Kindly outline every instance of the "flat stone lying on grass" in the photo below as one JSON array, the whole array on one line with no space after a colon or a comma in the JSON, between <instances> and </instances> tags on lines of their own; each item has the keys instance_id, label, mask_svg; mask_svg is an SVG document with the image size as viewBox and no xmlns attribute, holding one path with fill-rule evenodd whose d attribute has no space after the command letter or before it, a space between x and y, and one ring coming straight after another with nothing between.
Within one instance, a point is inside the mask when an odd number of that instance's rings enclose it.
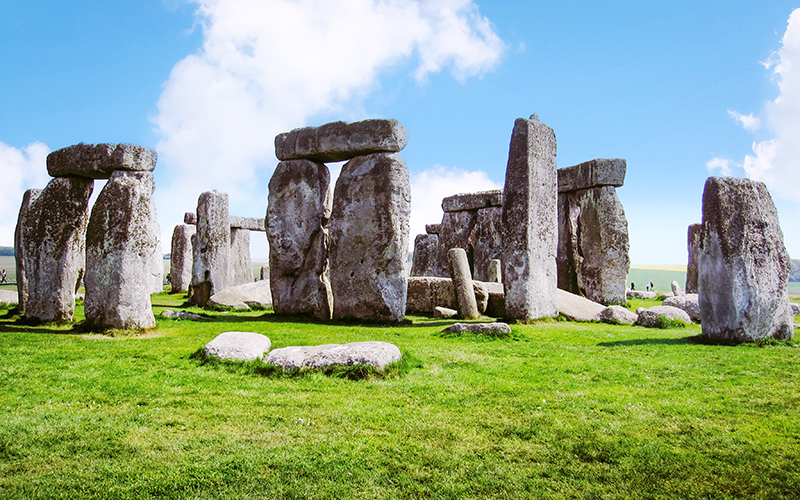
<instances>
[{"instance_id":1,"label":"flat stone lying on grass","mask_svg":"<svg viewBox=\"0 0 800 500\"><path fill-rule=\"evenodd\" d=\"M687 324L691 324L691 319L686 312L676 307L666 306L656 306L649 308L639 307L636 312L638 315L637 325L649 328L655 328L659 327L659 318L663 317L669 320L677 320Z\"/></svg>"},{"instance_id":2,"label":"flat stone lying on grass","mask_svg":"<svg viewBox=\"0 0 800 500\"><path fill-rule=\"evenodd\" d=\"M656 299L658 295L656 292L643 291L631 290L627 290L627 298L651 299Z\"/></svg>"},{"instance_id":3,"label":"flat stone lying on grass","mask_svg":"<svg viewBox=\"0 0 800 500\"><path fill-rule=\"evenodd\" d=\"M669 306L676 307L686 312L693 321L700 321L701 318L698 294L685 294L667 298L663 303L664 306Z\"/></svg>"},{"instance_id":4,"label":"flat stone lying on grass","mask_svg":"<svg viewBox=\"0 0 800 500\"><path fill-rule=\"evenodd\" d=\"M399 361L401 357L401 353L398 347L386 342L369 341L344 344L329 344L314 346L293 346L275 349L263 358L264 363L278 366L286 370L302 368L320 368L332 366L370 365L382 370L389 364Z\"/></svg>"},{"instance_id":5,"label":"flat stone lying on grass","mask_svg":"<svg viewBox=\"0 0 800 500\"><path fill-rule=\"evenodd\" d=\"M597 303L585 298L557 288L556 294L558 309L559 313L570 321L596 321L599 315L605 308L605 306Z\"/></svg>"},{"instance_id":6,"label":"flat stone lying on grass","mask_svg":"<svg viewBox=\"0 0 800 500\"><path fill-rule=\"evenodd\" d=\"M202 320L207 319L202 316L184 311L179 311L165 310L161 312L161 316L172 319Z\"/></svg>"},{"instance_id":7,"label":"flat stone lying on grass","mask_svg":"<svg viewBox=\"0 0 800 500\"><path fill-rule=\"evenodd\" d=\"M458 311L448 308L438 306L434 308L433 315L434 318L446 318L444 319L454 318L458 316Z\"/></svg>"},{"instance_id":8,"label":"flat stone lying on grass","mask_svg":"<svg viewBox=\"0 0 800 500\"><path fill-rule=\"evenodd\" d=\"M18 304L19 298L17 292L12 290L0 290L0 303L13 304Z\"/></svg>"},{"instance_id":9,"label":"flat stone lying on grass","mask_svg":"<svg viewBox=\"0 0 800 500\"><path fill-rule=\"evenodd\" d=\"M262 307L272 307L272 297L270 287L270 283L267 279L227 288L211 296L208 303L212 305L232 307L235 309L248 309L253 306Z\"/></svg>"},{"instance_id":10,"label":"flat stone lying on grass","mask_svg":"<svg viewBox=\"0 0 800 500\"><path fill-rule=\"evenodd\" d=\"M496 322L492 323L456 323L440 331L440 333L456 333L460 334L465 333L488 334L511 334L512 330L508 324L500 322Z\"/></svg>"},{"instance_id":11,"label":"flat stone lying on grass","mask_svg":"<svg viewBox=\"0 0 800 500\"><path fill-rule=\"evenodd\" d=\"M638 315L622 306L616 305L608 306L600 312L597 319L602 322L612 324L623 324L632 325L636 323L638 319Z\"/></svg>"},{"instance_id":12,"label":"flat stone lying on grass","mask_svg":"<svg viewBox=\"0 0 800 500\"><path fill-rule=\"evenodd\" d=\"M248 361L260 358L271 348L271 342L269 338L261 334L250 332L233 332L223 332L206 345L204 349L206 356L214 356L221 359L232 360L239 360Z\"/></svg>"}]
</instances>

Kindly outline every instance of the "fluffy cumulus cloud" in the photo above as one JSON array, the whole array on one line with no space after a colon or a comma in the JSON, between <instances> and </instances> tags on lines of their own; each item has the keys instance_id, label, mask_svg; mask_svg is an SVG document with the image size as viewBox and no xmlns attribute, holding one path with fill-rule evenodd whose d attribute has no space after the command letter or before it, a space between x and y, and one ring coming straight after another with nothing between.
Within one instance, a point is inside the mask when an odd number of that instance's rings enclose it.
<instances>
[{"instance_id":1,"label":"fluffy cumulus cloud","mask_svg":"<svg viewBox=\"0 0 800 500\"><path fill-rule=\"evenodd\" d=\"M260 215L266 206L266 182L275 164L273 139L276 134L306 124L314 115L335 113L348 120L367 117L360 103L375 88L381 70L400 64L412 64L413 77L420 82L432 73L446 70L459 80L484 73L496 65L506 47L471 0L213 0L191 0L197 4L197 19L203 31L202 49L177 63L163 89L153 121L162 138L158 145L159 164L164 166L157 195L162 220L173 222L183 211L192 209L200 192L214 188L231 193L231 209L242 215Z\"/></svg>"},{"instance_id":2,"label":"fluffy cumulus cloud","mask_svg":"<svg viewBox=\"0 0 800 500\"><path fill-rule=\"evenodd\" d=\"M3 194L0 198L0 234L2 238L0 245L5 246L12 246L17 218L23 193L29 188L44 188L50 178L46 169L46 158L50 150L45 144L38 142L32 143L21 149L15 148L0 141L0 177L3 181Z\"/></svg>"}]
</instances>

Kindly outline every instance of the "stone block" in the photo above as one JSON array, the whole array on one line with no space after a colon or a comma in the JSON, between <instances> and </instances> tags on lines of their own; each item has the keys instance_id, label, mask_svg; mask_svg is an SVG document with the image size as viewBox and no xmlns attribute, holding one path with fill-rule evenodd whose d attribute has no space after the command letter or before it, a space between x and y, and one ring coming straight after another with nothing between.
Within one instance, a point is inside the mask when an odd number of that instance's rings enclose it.
<instances>
[{"instance_id":1,"label":"stone block","mask_svg":"<svg viewBox=\"0 0 800 500\"><path fill-rule=\"evenodd\" d=\"M480 281L499 281L499 274L492 280L490 267L493 260L499 260L502 256L503 251L502 238L502 207L492 207L478 210L476 214L473 244L473 278Z\"/></svg>"},{"instance_id":2,"label":"stone block","mask_svg":"<svg viewBox=\"0 0 800 500\"><path fill-rule=\"evenodd\" d=\"M240 229L252 231L265 232L266 230L266 223L264 218L243 217L235 216L230 216L230 225L232 229Z\"/></svg>"},{"instance_id":3,"label":"stone block","mask_svg":"<svg viewBox=\"0 0 800 500\"><path fill-rule=\"evenodd\" d=\"M230 233L228 195L217 191L203 192L198 199L197 218L197 226L193 248L192 288L193 294L192 301L202 307L206 306L209 297L231 285L230 260Z\"/></svg>"},{"instance_id":4,"label":"stone block","mask_svg":"<svg viewBox=\"0 0 800 500\"><path fill-rule=\"evenodd\" d=\"M25 266L25 240L28 233L33 227L34 221L26 216L33 203L40 195L42 191L41 189L28 189L23 195L23 199L20 208L15 233L14 247L15 253L16 273L18 308L19 312L24 314L28 295L28 281L26 277Z\"/></svg>"},{"instance_id":5,"label":"stone block","mask_svg":"<svg viewBox=\"0 0 800 500\"><path fill-rule=\"evenodd\" d=\"M688 229L687 241L688 251L688 258L686 284L686 294L696 294L698 290L698 269L697 265L700 246L702 239L702 224L691 224Z\"/></svg>"},{"instance_id":6,"label":"stone block","mask_svg":"<svg viewBox=\"0 0 800 500\"><path fill-rule=\"evenodd\" d=\"M186 292L191 284L192 274L193 251L191 241L192 236L196 233L196 227L192 225L182 224L174 227L171 245L170 272L170 282L172 293Z\"/></svg>"},{"instance_id":7,"label":"stone block","mask_svg":"<svg viewBox=\"0 0 800 500\"><path fill-rule=\"evenodd\" d=\"M72 175L94 179L108 179L115 170L152 172L156 165L157 155L154 150L142 146L130 144L85 144L81 143L52 152L47 156L47 167L49 175L53 177L68 176Z\"/></svg>"},{"instance_id":8,"label":"stone block","mask_svg":"<svg viewBox=\"0 0 800 500\"><path fill-rule=\"evenodd\" d=\"M230 286L236 286L254 282L250 250L250 230L231 227L231 234L230 239L231 243L230 252L230 267L231 277Z\"/></svg>"},{"instance_id":9,"label":"stone block","mask_svg":"<svg viewBox=\"0 0 800 500\"><path fill-rule=\"evenodd\" d=\"M406 145L408 140L408 131L399 121L391 119L371 119L353 123L333 122L317 127L309 127L301 128L277 135L275 139L276 156L280 161L302 159L320 162L334 162L347 160L375 153L392 153L401 151Z\"/></svg>"},{"instance_id":10,"label":"stone block","mask_svg":"<svg viewBox=\"0 0 800 500\"><path fill-rule=\"evenodd\" d=\"M415 240L411 276L433 276L435 272L436 261L438 254L438 236L435 234L421 234L416 236Z\"/></svg>"},{"instance_id":11,"label":"stone block","mask_svg":"<svg viewBox=\"0 0 800 500\"><path fill-rule=\"evenodd\" d=\"M495 207L502 207L503 199L503 192L500 190L491 190L487 191L462 194L458 194L444 198L442 202L442 207L445 212L451 212L469 210L477 210L482 208Z\"/></svg>"},{"instance_id":12,"label":"stone block","mask_svg":"<svg viewBox=\"0 0 800 500\"><path fill-rule=\"evenodd\" d=\"M440 234L441 228L441 224L429 224L425 226L426 228L426 233L429 234L433 234L437 235Z\"/></svg>"},{"instance_id":13,"label":"stone block","mask_svg":"<svg viewBox=\"0 0 800 500\"><path fill-rule=\"evenodd\" d=\"M567 192L605 186L621 187L624 183L626 168L626 159L595 159L574 166L558 169L558 193Z\"/></svg>"},{"instance_id":14,"label":"stone block","mask_svg":"<svg viewBox=\"0 0 800 500\"><path fill-rule=\"evenodd\" d=\"M451 278L454 286L460 317L464 319L475 319L480 317L476 300L472 284L472 280L466 253L464 249L458 248L449 250L448 255Z\"/></svg>"},{"instance_id":15,"label":"stone block","mask_svg":"<svg viewBox=\"0 0 800 500\"><path fill-rule=\"evenodd\" d=\"M398 347L390 343L373 341L344 344L329 344L314 346L293 346L275 349L264 357L264 363L281 367L285 370L322 368L332 366L370 365L380 369L400 360L402 355Z\"/></svg>"}]
</instances>

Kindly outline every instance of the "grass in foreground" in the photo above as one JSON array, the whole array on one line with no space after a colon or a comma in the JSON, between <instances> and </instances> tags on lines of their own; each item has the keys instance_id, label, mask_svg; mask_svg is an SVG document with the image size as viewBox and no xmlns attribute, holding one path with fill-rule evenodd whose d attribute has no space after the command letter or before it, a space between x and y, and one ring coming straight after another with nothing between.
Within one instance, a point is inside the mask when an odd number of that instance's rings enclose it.
<instances>
[{"instance_id":1,"label":"grass in foreground","mask_svg":"<svg viewBox=\"0 0 800 500\"><path fill-rule=\"evenodd\" d=\"M698 342L699 326L673 330L559 322L513 326L514 339L489 341L471 337L443 338L437 333L450 322L415 317L412 325L397 327L327 324L281 320L270 313L209 313L209 322L159 319L157 328L140 336L101 336L50 327L24 327L0 319L0 497L11 498L537 498L797 498L800 494L800 396L798 392L800 350L791 343L721 346ZM268 377L254 369L202 362L191 355L218 334L231 329L268 334L275 346L384 339L415 355L419 363L401 376L354 381L313 372L301 377ZM182 298L159 294L154 309L179 308Z\"/></svg>"}]
</instances>

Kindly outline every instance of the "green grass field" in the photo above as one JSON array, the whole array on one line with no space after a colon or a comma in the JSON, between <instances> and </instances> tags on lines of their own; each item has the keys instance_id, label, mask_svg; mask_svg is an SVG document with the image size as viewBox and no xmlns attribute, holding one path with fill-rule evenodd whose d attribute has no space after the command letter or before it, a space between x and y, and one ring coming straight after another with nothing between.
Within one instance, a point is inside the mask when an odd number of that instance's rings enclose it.
<instances>
[{"instance_id":1,"label":"green grass field","mask_svg":"<svg viewBox=\"0 0 800 500\"><path fill-rule=\"evenodd\" d=\"M731 346L706 344L698 337L700 326L667 330L556 321L514 326L514 338L494 341L474 337L442 338L436 333L451 322L412 317L413 324L398 327L311 323L262 312L209 312L207 322L159 319L155 330L139 335L76 334L67 326L22 327L8 313L0 319L0 498L731 498L796 498L800 496L800 351L797 342ZM230 330L259 332L271 337L274 346L374 340L390 341L422 365L399 377L355 381L316 374L292 378L268 378L248 364L205 363L191 355L218 334ZM181 307L182 297L154 295L154 312Z\"/></svg>"}]
</instances>

